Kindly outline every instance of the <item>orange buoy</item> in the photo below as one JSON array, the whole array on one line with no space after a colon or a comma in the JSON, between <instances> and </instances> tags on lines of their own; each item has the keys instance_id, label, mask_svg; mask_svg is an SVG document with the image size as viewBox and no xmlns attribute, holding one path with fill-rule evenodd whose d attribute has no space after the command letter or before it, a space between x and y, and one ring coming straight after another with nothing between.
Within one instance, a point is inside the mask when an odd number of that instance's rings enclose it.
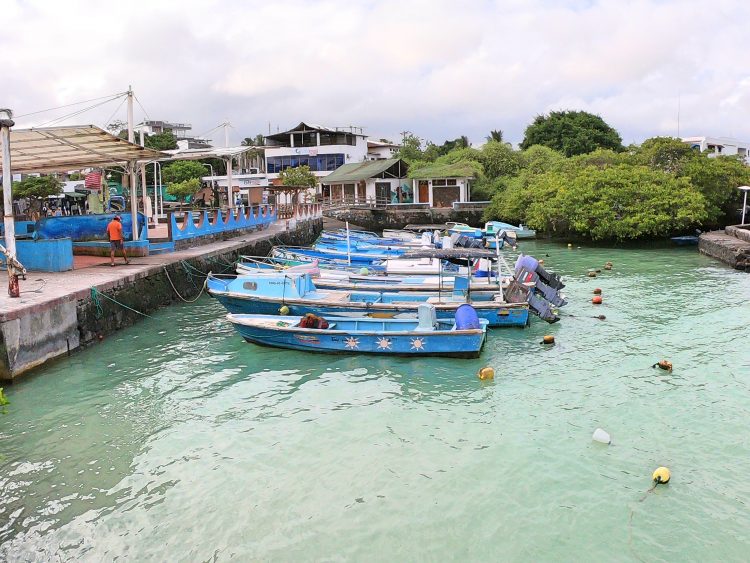
<instances>
[{"instance_id":1,"label":"orange buoy","mask_svg":"<svg viewBox=\"0 0 750 563\"><path fill-rule=\"evenodd\" d=\"M666 360L660 360L660 361L653 365L652 367L658 367L663 370L671 372L672 370L672 363Z\"/></svg>"},{"instance_id":2,"label":"orange buoy","mask_svg":"<svg viewBox=\"0 0 750 563\"><path fill-rule=\"evenodd\" d=\"M601 288L596 288L593 290L593 294L596 295L601 295L602 291Z\"/></svg>"},{"instance_id":3,"label":"orange buoy","mask_svg":"<svg viewBox=\"0 0 750 563\"><path fill-rule=\"evenodd\" d=\"M480 369L478 373L478 378L481 380L487 380L494 379L495 372L492 367L487 366Z\"/></svg>"},{"instance_id":4,"label":"orange buoy","mask_svg":"<svg viewBox=\"0 0 750 563\"><path fill-rule=\"evenodd\" d=\"M552 335L546 335L544 336L543 337L543 341L539 343L541 344L554 344L555 342L555 337Z\"/></svg>"},{"instance_id":5,"label":"orange buoy","mask_svg":"<svg viewBox=\"0 0 750 563\"><path fill-rule=\"evenodd\" d=\"M595 295L592 299L592 303L596 305L602 304L603 301L601 296L599 295Z\"/></svg>"}]
</instances>

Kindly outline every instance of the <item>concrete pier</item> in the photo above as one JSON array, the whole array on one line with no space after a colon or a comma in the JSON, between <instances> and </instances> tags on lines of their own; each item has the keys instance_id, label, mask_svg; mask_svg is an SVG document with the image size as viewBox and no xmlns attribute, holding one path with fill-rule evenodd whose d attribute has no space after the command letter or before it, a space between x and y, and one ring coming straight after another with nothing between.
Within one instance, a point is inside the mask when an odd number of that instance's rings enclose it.
<instances>
[{"instance_id":1,"label":"concrete pier","mask_svg":"<svg viewBox=\"0 0 750 563\"><path fill-rule=\"evenodd\" d=\"M21 298L0 297L0 380L11 380L56 357L73 352L80 347L93 343L113 332L133 324L143 317L135 311L148 314L179 299L176 292L186 299L194 298L201 290L200 272L228 272L239 255L266 255L274 244L306 245L314 241L322 230L321 218L297 222L295 230L286 231L283 223L275 223L267 230L252 232L237 237L167 254L133 258L128 266L118 257L116 268L110 267L108 258L79 257L89 262L78 263L75 270L58 273L30 273L22 284Z\"/></svg>"},{"instance_id":2,"label":"concrete pier","mask_svg":"<svg viewBox=\"0 0 750 563\"><path fill-rule=\"evenodd\" d=\"M714 231L700 235L699 240L699 252L719 260L738 270L750 271L750 225L727 226L724 230Z\"/></svg>"}]
</instances>

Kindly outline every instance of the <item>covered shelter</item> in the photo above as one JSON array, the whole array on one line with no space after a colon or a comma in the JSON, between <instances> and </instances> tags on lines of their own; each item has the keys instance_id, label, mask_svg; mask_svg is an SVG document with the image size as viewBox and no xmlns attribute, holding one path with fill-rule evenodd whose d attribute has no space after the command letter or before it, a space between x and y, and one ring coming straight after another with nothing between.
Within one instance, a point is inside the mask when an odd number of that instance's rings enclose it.
<instances>
[{"instance_id":1,"label":"covered shelter","mask_svg":"<svg viewBox=\"0 0 750 563\"><path fill-rule=\"evenodd\" d=\"M408 164L399 158L374 160L345 164L320 180L323 187L323 197L333 203L384 205L392 203L411 203L413 199L413 192L411 186L411 182L407 181Z\"/></svg>"},{"instance_id":2,"label":"covered shelter","mask_svg":"<svg viewBox=\"0 0 750 563\"><path fill-rule=\"evenodd\" d=\"M452 207L454 202L468 202L470 198L470 183L479 176L481 169L480 164L470 161L461 161L450 164L440 164L434 163L409 172L409 177L413 182L413 187L415 196L414 203L427 203L431 207Z\"/></svg>"},{"instance_id":3,"label":"covered shelter","mask_svg":"<svg viewBox=\"0 0 750 563\"><path fill-rule=\"evenodd\" d=\"M12 129L9 134L10 160L9 173L43 173L64 172L86 168L102 168L121 166L128 168L133 172L138 163L164 158L163 153L127 141L111 134L93 125L80 125L78 126L63 126L22 129ZM131 203L137 200L135 182L131 182ZM135 225L137 211L136 207L131 204L133 221ZM0 150L5 151L2 138L0 138ZM137 229L132 236L137 239ZM9 235L12 230L6 230Z\"/></svg>"}]
</instances>

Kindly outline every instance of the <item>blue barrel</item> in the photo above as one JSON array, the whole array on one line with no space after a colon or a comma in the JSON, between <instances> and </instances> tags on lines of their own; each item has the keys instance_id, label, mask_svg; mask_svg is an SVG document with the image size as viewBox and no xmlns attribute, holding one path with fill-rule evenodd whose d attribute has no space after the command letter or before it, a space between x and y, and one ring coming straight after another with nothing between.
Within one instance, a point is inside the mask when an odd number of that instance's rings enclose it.
<instances>
[{"instance_id":1,"label":"blue barrel","mask_svg":"<svg viewBox=\"0 0 750 563\"><path fill-rule=\"evenodd\" d=\"M458 330L478 329L481 327L476 310L470 304L463 304L457 308L455 315L455 323Z\"/></svg>"}]
</instances>

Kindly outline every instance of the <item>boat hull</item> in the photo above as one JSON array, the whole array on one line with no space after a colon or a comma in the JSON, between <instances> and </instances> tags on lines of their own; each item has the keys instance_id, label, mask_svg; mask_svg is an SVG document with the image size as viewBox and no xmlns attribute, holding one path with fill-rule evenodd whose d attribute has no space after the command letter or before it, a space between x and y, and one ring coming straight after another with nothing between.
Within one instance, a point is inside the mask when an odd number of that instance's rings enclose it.
<instances>
[{"instance_id":1,"label":"boat hull","mask_svg":"<svg viewBox=\"0 0 750 563\"><path fill-rule=\"evenodd\" d=\"M228 318L236 330L246 341L265 346L311 352L345 354L465 357L474 358L479 356L486 338L486 331L482 329L455 331L444 330L431 332L418 330L400 331L371 329L362 331L322 329L303 329L296 327L265 326L261 324L243 324L237 321L242 317L229 314ZM280 323L299 321L297 316L273 317ZM377 325L396 324L391 321L380 323L367 323ZM326 317L330 321L336 321L330 317Z\"/></svg>"}]
</instances>

